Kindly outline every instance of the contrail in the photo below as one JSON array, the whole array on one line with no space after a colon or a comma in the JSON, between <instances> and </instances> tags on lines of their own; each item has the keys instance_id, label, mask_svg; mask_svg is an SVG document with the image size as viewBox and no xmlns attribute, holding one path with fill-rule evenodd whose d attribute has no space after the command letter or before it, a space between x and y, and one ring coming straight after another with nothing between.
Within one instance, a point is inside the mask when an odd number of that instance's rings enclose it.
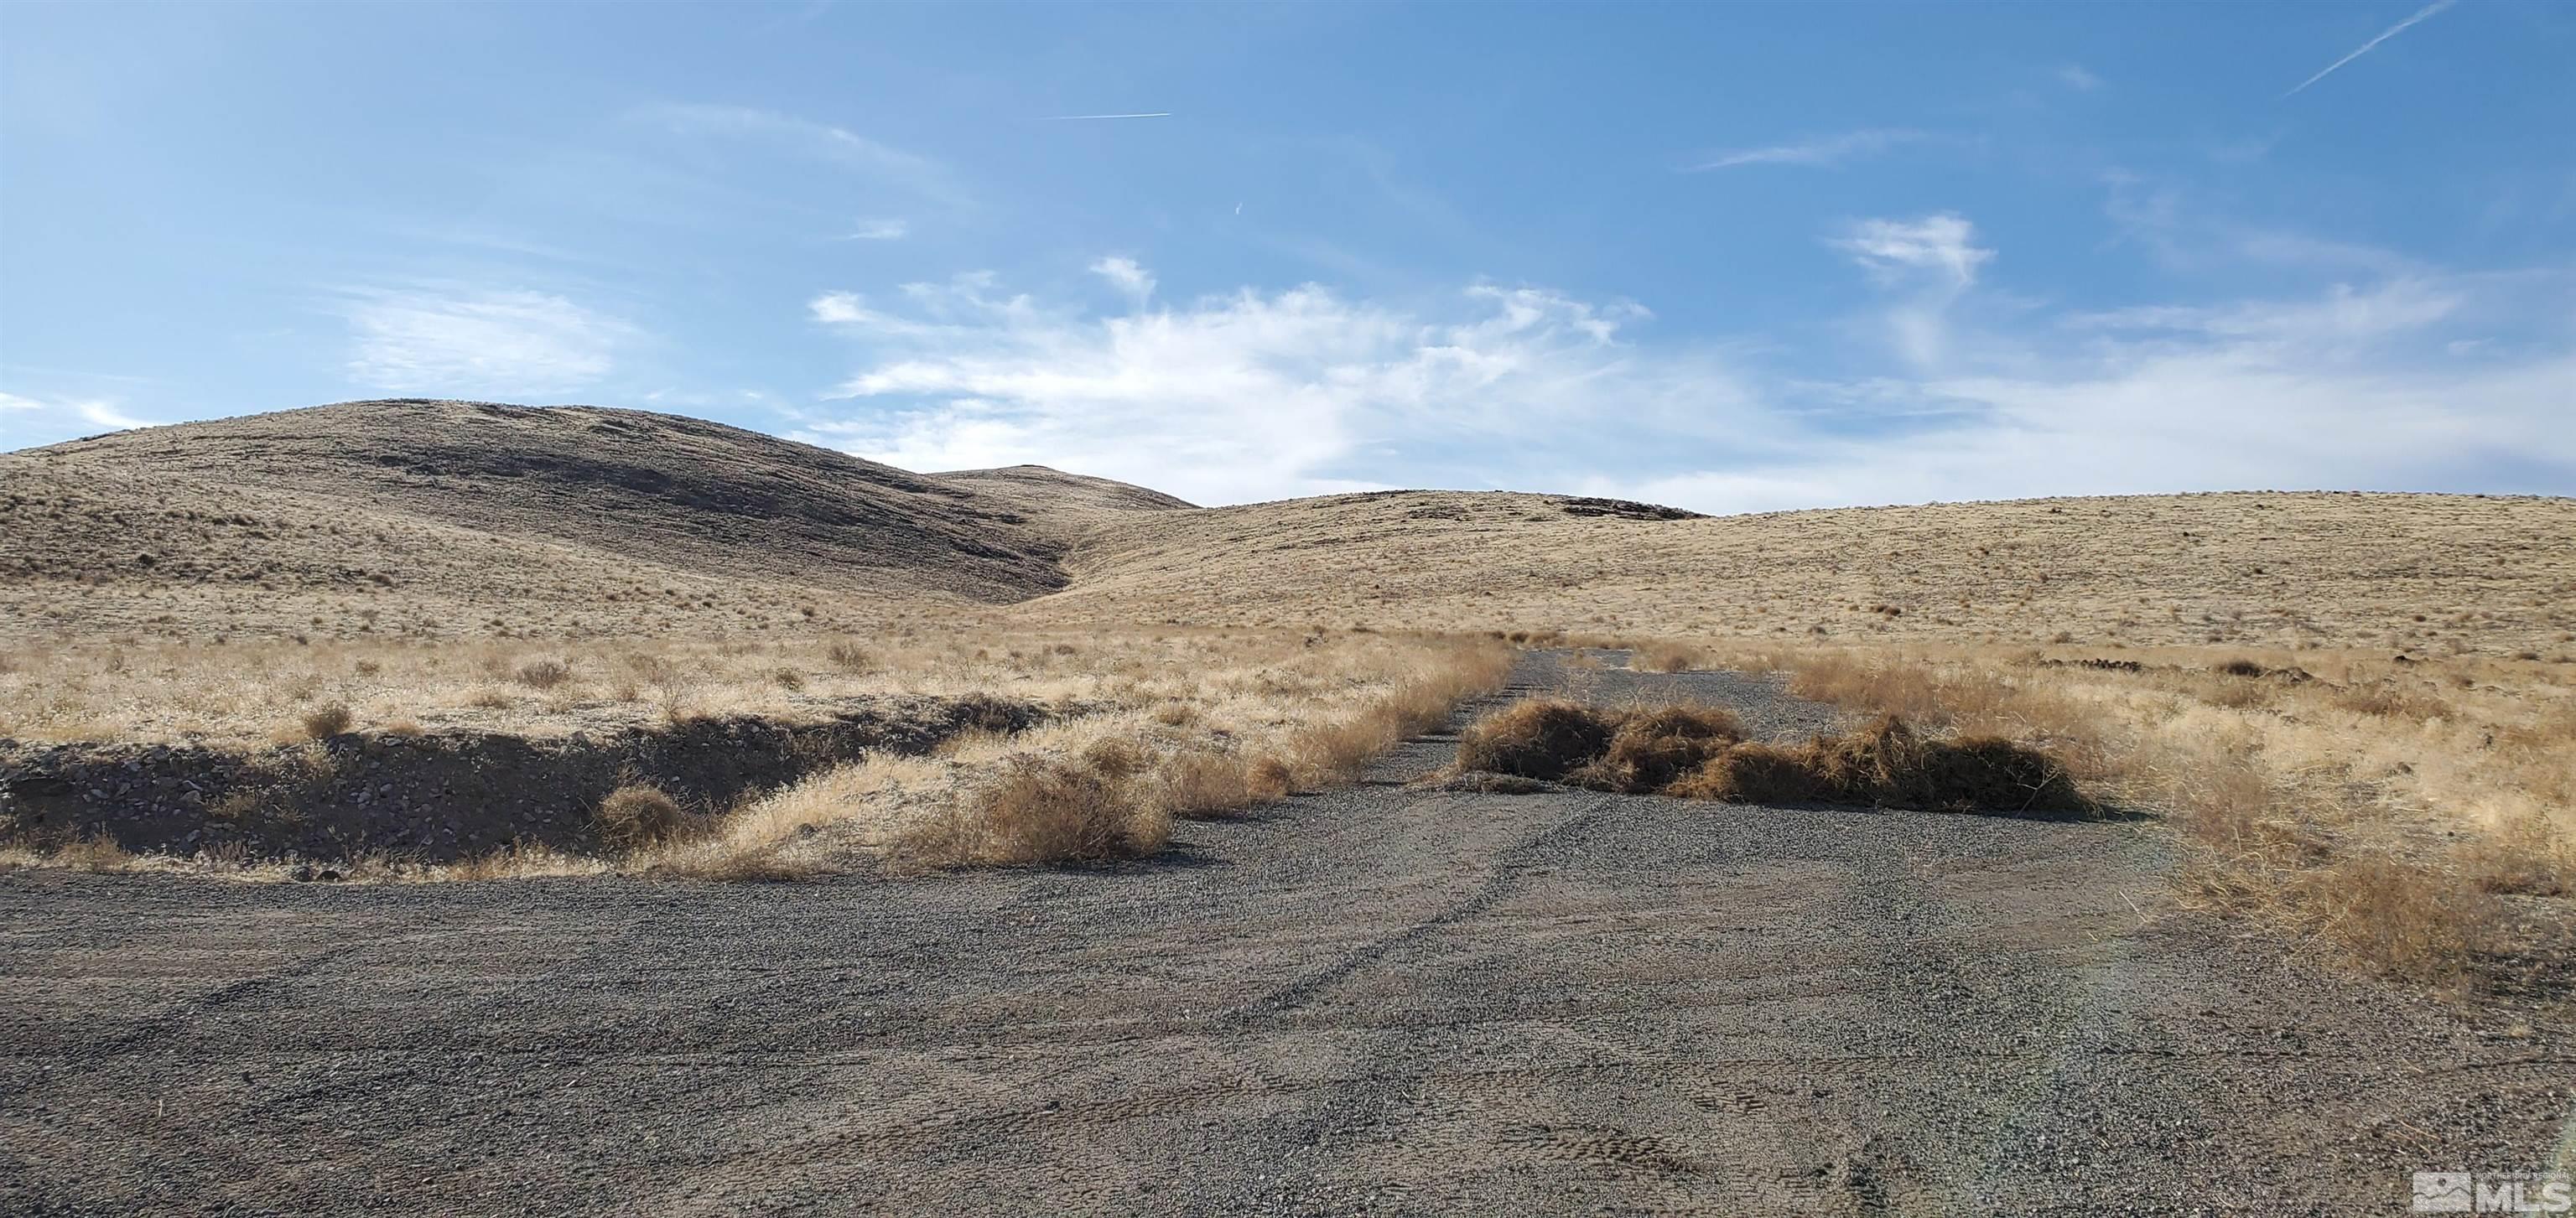
<instances>
[{"instance_id":1,"label":"contrail","mask_svg":"<svg viewBox=\"0 0 2576 1218\"><path fill-rule=\"evenodd\" d=\"M1074 121L1153 118L1172 116L1172 112L1152 112L1150 113L1103 114L1048 116L1039 121Z\"/></svg>"},{"instance_id":2,"label":"contrail","mask_svg":"<svg viewBox=\"0 0 2576 1218\"><path fill-rule=\"evenodd\" d=\"M2281 96L2285 98L2301 91L2361 56L2396 34L2452 6L2457 0L2435 0L2435 2L2397 23Z\"/></svg>"}]
</instances>

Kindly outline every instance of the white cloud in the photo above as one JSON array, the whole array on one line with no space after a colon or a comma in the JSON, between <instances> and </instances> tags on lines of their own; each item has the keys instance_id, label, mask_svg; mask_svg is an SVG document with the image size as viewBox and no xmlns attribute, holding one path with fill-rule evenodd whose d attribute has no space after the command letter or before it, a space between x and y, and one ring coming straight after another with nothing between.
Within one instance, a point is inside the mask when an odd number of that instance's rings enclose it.
<instances>
[{"instance_id":1,"label":"white cloud","mask_svg":"<svg viewBox=\"0 0 2576 1218\"><path fill-rule=\"evenodd\" d=\"M1681 172L1701 172L1752 165L1774 164L1819 167L1832 166L1854 157L1876 154L1901 144L1921 142L1934 138L1925 132L1900 129L1868 129L1777 145L1735 150L1681 168Z\"/></svg>"},{"instance_id":2,"label":"white cloud","mask_svg":"<svg viewBox=\"0 0 2576 1218\"><path fill-rule=\"evenodd\" d=\"M1993 251L1976 245L1973 224L1955 213L1941 213L1914 220L1869 219L1853 225L1845 236L1831 242L1874 272L1884 274L1904 268L1935 270L1962 287L1975 281L1980 266L1993 257Z\"/></svg>"},{"instance_id":3,"label":"white cloud","mask_svg":"<svg viewBox=\"0 0 2576 1218\"><path fill-rule=\"evenodd\" d=\"M1911 220L1869 219L1850 226L1844 236L1828 241L1870 272L1881 285L1902 292L1881 318L1893 346L1917 368L1935 366L1948 357L1952 344L1949 314L1954 304L1974 284L1983 265L1993 257L1993 251L1977 245L1974 227L1968 220L1951 212Z\"/></svg>"},{"instance_id":4,"label":"white cloud","mask_svg":"<svg viewBox=\"0 0 2576 1218\"><path fill-rule=\"evenodd\" d=\"M597 384L614 370L617 351L635 337L635 328L620 319L597 313L558 295L524 290L482 290L452 284L354 290L344 295L343 308L353 344L345 367L355 383L381 390L437 395L488 394L519 400Z\"/></svg>"},{"instance_id":5,"label":"white cloud","mask_svg":"<svg viewBox=\"0 0 2576 1218\"><path fill-rule=\"evenodd\" d=\"M1126 257L1104 257L1092 263L1089 269L1115 286L1122 292L1141 301L1152 296L1156 280L1134 260Z\"/></svg>"},{"instance_id":6,"label":"white cloud","mask_svg":"<svg viewBox=\"0 0 2576 1218\"><path fill-rule=\"evenodd\" d=\"M2103 82L2099 76L2078 64L2067 63L2059 66L2054 74L2061 83L2075 90L2088 92L2100 88Z\"/></svg>"},{"instance_id":7,"label":"white cloud","mask_svg":"<svg viewBox=\"0 0 2576 1218\"><path fill-rule=\"evenodd\" d=\"M680 135L717 136L764 143L803 156L856 171L951 206L973 206L976 201L944 163L829 124L747 106L671 103L640 107L632 115Z\"/></svg>"},{"instance_id":8,"label":"white cloud","mask_svg":"<svg viewBox=\"0 0 2576 1218\"><path fill-rule=\"evenodd\" d=\"M1858 225L1840 244L1857 259L1929 281L1931 296L1900 294L1900 309L1934 297L1959 304L1956 341L1873 368L1866 354L1765 352L1766 361L1831 368L1825 377L1752 366L1707 347L1649 342L1643 308L1532 287L1478 284L1418 306L1351 298L1321 286L1236 292L1104 316L1003 291L990 273L901 288L900 304L880 308L845 292L817 297L812 311L860 346L860 364L824 409L800 413L801 437L916 470L1039 462L1143 483L1212 504L1394 485L1549 489L1625 495L1720 511L2061 494L2284 487L2463 489L2576 489L2576 435L2562 425L2576 364L2563 332L2493 340L2497 328L2565 315L2576 276L2413 275L2272 300L2233 300L2088 312L1971 309L1989 253L1963 219Z\"/></svg>"},{"instance_id":9,"label":"white cloud","mask_svg":"<svg viewBox=\"0 0 2576 1218\"><path fill-rule=\"evenodd\" d=\"M1637 364L1620 331L1646 314L1631 304L1592 304L1541 289L1470 285L1435 316L1353 301L1317 285L1207 297L1180 307L1096 317L996 292L992 276L976 274L942 285L905 285L906 313L889 317L842 293L817 298L811 309L871 344L869 361L833 393L867 409L805 418L805 436L911 469L941 469L1038 462L1142 482L1188 497L1216 503L1372 486L1379 453L1406 452L1414 476L1514 484L1539 475L1528 452L1444 450L1443 437L1561 432L1560 451L1585 447L1589 413L1611 396L1627 419L1678 434L1713 426L1741 395L1712 361L1674 356ZM1133 289L1151 283L1145 269L1128 262L1101 274Z\"/></svg>"},{"instance_id":10,"label":"white cloud","mask_svg":"<svg viewBox=\"0 0 2576 1218\"><path fill-rule=\"evenodd\" d=\"M884 241L901 240L909 235L909 223L901 218L862 218L855 223L852 231L844 235L844 240Z\"/></svg>"},{"instance_id":11,"label":"white cloud","mask_svg":"<svg viewBox=\"0 0 2576 1218\"><path fill-rule=\"evenodd\" d=\"M0 450L42 444L107 430L120 430L157 425L155 421L128 414L113 400L98 398L42 398L0 391Z\"/></svg>"}]
</instances>

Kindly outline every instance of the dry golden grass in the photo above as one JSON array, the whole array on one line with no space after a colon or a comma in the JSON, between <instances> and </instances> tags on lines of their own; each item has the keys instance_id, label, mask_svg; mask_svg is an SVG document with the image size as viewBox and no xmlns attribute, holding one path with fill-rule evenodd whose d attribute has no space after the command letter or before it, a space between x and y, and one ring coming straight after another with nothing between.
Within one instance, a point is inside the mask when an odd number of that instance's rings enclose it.
<instances>
[{"instance_id":1,"label":"dry golden grass","mask_svg":"<svg viewBox=\"0 0 2576 1218\"><path fill-rule=\"evenodd\" d=\"M42 742L92 740L257 745L316 714L346 713L350 721L332 730L474 730L526 736L555 736L700 717L757 716L795 723L825 720L855 698L992 695L1053 706L1154 705L1178 727L1225 706L1228 696L1325 685L1351 676L1332 669L1381 644L1371 635L1228 629L1011 629L969 620L949 629L903 629L861 638L837 635L692 641L644 638L535 646L504 639L201 642L83 640L18 646L0 671L0 737ZM542 689L522 676L531 666L546 666Z\"/></svg>"},{"instance_id":2,"label":"dry golden grass","mask_svg":"<svg viewBox=\"0 0 2576 1218\"><path fill-rule=\"evenodd\" d=\"M1171 836L1171 812L1140 798L1132 785L1066 761L1020 755L1011 757L968 797L948 806L943 815L909 826L897 842L897 857L922 865L1019 865L1147 855L1161 850Z\"/></svg>"},{"instance_id":3,"label":"dry golden grass","mask_svg":"<svg viewBox=\"0 0 2576 1218\"><path fill-rule=\"evenodd\" d=\"M1724 708L1687 705L1675 705L1636 710L1621 716L1604 751L1569 777L1579 785L1636 793L1664 791L1743 739L1744 733L1735 715Z\"/></svg>"},{"instance_id":4,"label":"dry golden grass","mask_svg":"<svg viewBox=\"0 0 2576 1218\"><path fill-rule=\"evenodd\" d=\"M652 786L629 782L609 793L595 811L594 821L601 839L616 848L631 850L649 847L692 835L697 823L672 797Z\"/></svg>"},{"instance_id":5,"label":"dry golden grass","mask_svg":"<svg viewBox=\"0 0 2576 1218\"><path fill-rule=\"evenodd\" d=\"M2576 656L2576 501L2562 498L2272 492L2087 498L1806 511L1698 519L1648 520L1576 515L1555 495L1399 491L1109 520L1067 558L1071 587L1016 608L1030 620L1168 620L1199 624L1352 623L1412 628L1655 637L1694 646L1754 640L1947 644L2068 642L2283 650L2314 645L2435 656Z\"/></svg>"},{"instance_id":6,"label":"dry golden grass","mask_svg":"<svg viewBox=\"0 0 2576 1218\"><path fill-rule=\"evenodd\" d=\"M1562 699L1529 697L1467 725L1460 735L1457 764L1462 769L1544 780L1561 779L1607 750L1616 726L1607 715L1590 706Z\"/></svg>"},{"instance_id":7,"label":"dry golden grass","mask_svg":"<svg viewBox=\"0 0 2576 1218\"><path fill-rule=\"evenodd\" d=\"M1669 674L1690 671L1707 666L1707 657L1701 649L1693 645L1665 640L1648 640L1631 649L1629 665L1634 670Z\"/></svg>"},{"instance_id":8,"label":"dry golden grass","mask_svg":"<svg viewBox=\"0 0 2576 1218\"><path fill-rule=\"evenodd\" d=\"M741 868L799 875L840 871L865 858L914 867L1028 863L1142 853L1158 847L1173 818L1220 815L1282 798L1295 785L1345 781L1372 756L1444 720L1455 703L1500 686L1512 665L1509 649L1487 642L1369 634L1327 636L1235 635L1231 646L1192 652L1198 666L1168 673L1135 668L1115 640L1103 638L1054 659L1117 664L1124 696L1015 735L972 734L928 757L875 756L816 775L709 821L703 836L634 853L620 866L648 873L718 876Z\"/></svg>"},{"instance_id":9,"label":"dry golden grass","mask_svg":"<svg viewBox=\"0 0 2576 1218\"><path fill-rule=\"evenodd\" d=\"M2069 649L1942 648L1739 651L1733 663L1792 673L1792 691L1864 711L1889 712L1958 732L2044 745L2086 788L2115 803L2160 813L2181 829L2193 857L2180 882L2187 902L2256 919L2296 939L2383 971L2433 980L2458 975L2474 946L2495 947L2496 894L2543 894L2576 888L2576 689L2568 667L2524 660L2467 657L2419 662L2327 651L2256 653L2133 648L2118 655L2137 669L2085 666L2100 655ZM2260 677L2225 670L2236 660L2264 671Z\"/></svg>"}]
</instances>

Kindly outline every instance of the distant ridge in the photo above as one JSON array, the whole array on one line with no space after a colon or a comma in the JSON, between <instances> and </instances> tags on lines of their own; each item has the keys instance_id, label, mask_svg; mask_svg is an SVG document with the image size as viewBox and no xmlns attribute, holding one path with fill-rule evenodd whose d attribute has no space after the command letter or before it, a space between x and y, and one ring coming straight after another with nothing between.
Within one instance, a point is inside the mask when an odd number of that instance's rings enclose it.
<instances>
[{"instance_id":1,"label":"distant ridge","mask_svg":"<svg viewBox=\"0 0 2576 1218\"><path fill-rule=\"evenodd\" d=\"M865 633L966 616L1082 622L1571 630L1810 639L2329 645L2514 654L2567 652L2576 620L2576 500L2523 497L2256 492L2059 499L1707 517L1624 500L1510 492L1384 491L1205 509L1143 487L1031 465L922 474L702 419L613 409L395 398L121 432L0 457L0 637L120 634L695 635L720 639L791 627Z\"/></svg>"}]
</instances>

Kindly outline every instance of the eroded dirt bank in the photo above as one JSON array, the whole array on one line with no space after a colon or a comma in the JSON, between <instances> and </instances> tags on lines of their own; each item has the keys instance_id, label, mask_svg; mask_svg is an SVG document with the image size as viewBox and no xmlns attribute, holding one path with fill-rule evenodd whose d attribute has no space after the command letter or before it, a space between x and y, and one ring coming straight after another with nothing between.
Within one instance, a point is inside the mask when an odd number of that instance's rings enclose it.
<instances>
[{"instance_id":1,"label":"eroded dirt bank","mask_svg":"<svg viewBox=\"0 0 2576 1218\"><path fill-rule=\"evenodd\" d=\"M1258 817L1187 826L1176 854L1151 864L769 886L594 880L349 888L226 885L30 870L0 876L0 1212L39 1214L608 1214L1075 1213L2358 1214L2403 1212L2412 1170L2544 1165L2576 1089L2576 1044L2554 1007L2445 1003L2318 974L2210 923L2161 911L2163 840L2154 826L1852 810L1737 807L1564 791L1505 797L1380 785L1294 800ZM1763 731L1806 732L1831 717L1746 678L1585 676L1604 697L1651 685L1737 702ZM1445 760L1446 740L1393 756L1376 777L1390 785Z\"/></svg>"},{"instance_id":2,"label":"eroded dirt bank","mask_svg":"<svg viewBox=\"0 0 2576 1218\"><path fill-rule=\"evenodd\" d=\"M872 752L921 753L964 730L1019 731L1047 716L1040 706L996 699L914 697L859 700L827 720L791 723L755 718L702 718L648 727L535 738L496 733L344 734L305 744L248 750L159 745L24 745L0 740L0 837L46 845L102 836L130 851L245 859L295 856L328 862L373 853L424 862L452 861L518 841L580 851L598 847L591 815L605 794L624 782L651 783L699 811L716 811L809 773Z\"/></svg>"}]
</instances>

